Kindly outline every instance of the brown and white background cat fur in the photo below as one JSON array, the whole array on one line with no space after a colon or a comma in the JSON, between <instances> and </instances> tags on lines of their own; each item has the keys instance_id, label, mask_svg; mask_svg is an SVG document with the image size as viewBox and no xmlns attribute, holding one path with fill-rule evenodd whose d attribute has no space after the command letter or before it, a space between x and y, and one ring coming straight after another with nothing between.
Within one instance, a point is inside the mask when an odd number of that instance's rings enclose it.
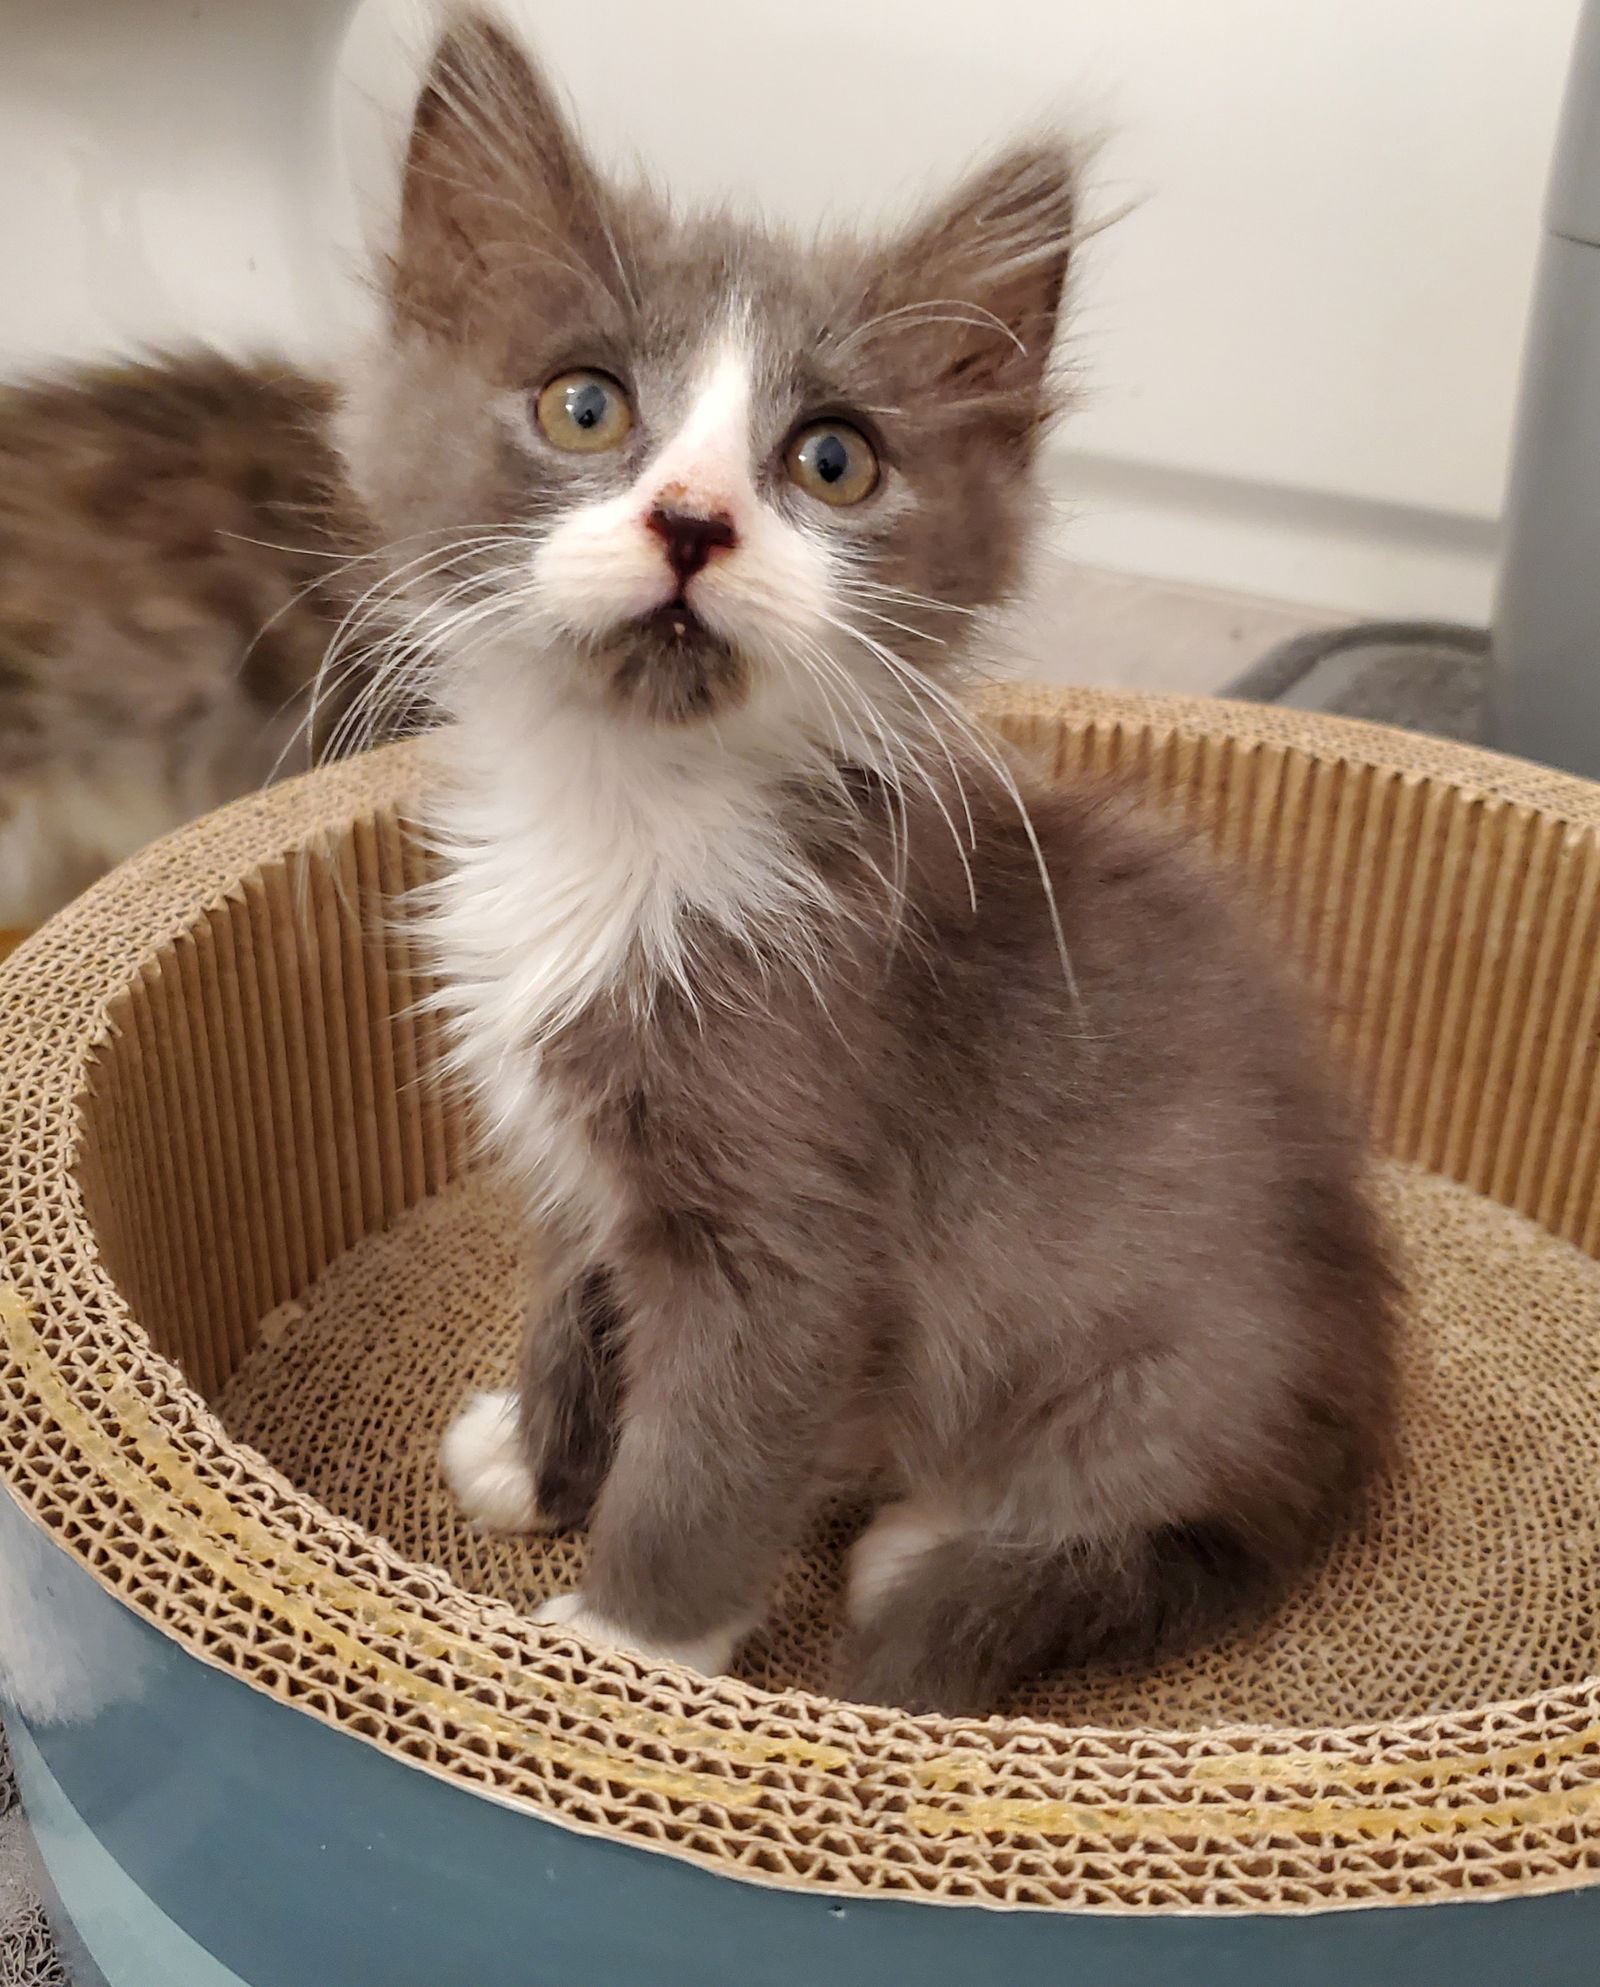
<instances>
[{"instance_id":1,"label":"brown and white background cat fur","mask_svg":"<svg viewBox=\"0 0 1600 1987\"><path fill-rule=\"evenodd\" d=\"M310 690L358 589L348 581L363 568L343 522L342 474L326 433L332 389L282 362L243 362L201 350L62 370L51 378L0 388L0 927L32 926L141 844L281 771L297 769L331 739L358 686L357 660L332 673L315 728L308 723Z\"/></svg>"},{"instance_id":2,"label":"brown and white background cat fur","mask_svg":"<svg viewBox=\"0 0 1600 1987\"><path fill-rule=\"evenodd\" d=\"M867 1489L879 1511L855 1550L841 1691L912 1708L985 1710L1041 1665L1153 1659L1269 1600L1346 1521L1386 1439L1393 1284L1360 1184L1361 1153L1275 974L1227 897L1173 841L1105 793L1045 791L970 724L955 693L981 644L982 616L1017 584L1035 505L1033 453L1052 406L1047 363L1075 225L1072 159L1049 141L1006 154L896 240L803 244L602 182L528 59L500 27L468 14L445 35L423 86L407 160L386 332L354 379L340 434L374 541L449 547L402 589L451 727L434 821L444 872L430 913L461 1072L542 1244L519 1391L469 1402L447 1437L442 1462L468 1513L490 1526L588 1525L586 1584L541 1611L585 1636L715 1671L760 1616L777 1559L842 1488ZM575 366L608 374L632 404L632 426L608 452L562 451L534 416L541 386ZM791 438L822 417L852 423L877 451L878 485L853 507L822 504L785 473ZM686 560L660 517L709 533Z\"/></svg>"}]
</instances>

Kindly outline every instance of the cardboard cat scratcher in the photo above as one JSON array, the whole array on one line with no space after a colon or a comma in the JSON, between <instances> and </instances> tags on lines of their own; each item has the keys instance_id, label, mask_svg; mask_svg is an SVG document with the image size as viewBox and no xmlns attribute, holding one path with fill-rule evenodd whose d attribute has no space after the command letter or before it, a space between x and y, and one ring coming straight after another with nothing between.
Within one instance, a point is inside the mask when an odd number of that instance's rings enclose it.
<instances>
[{"instance_id":1,"label":"cardboard cat scratcher","mask_svg":"<svg viewBox=\"0 0 1600 1987\"><path fill-rule=\"evenodd\" d=\"M0 1543L12 1600L18 1771L83 1976L129 1987L513 1987L896 1987L897 1982L1373 1984L1591 1981L1599 1914L1600 1686L1595 1613L1600 1512L1600 788L1479 751L1280 709L1013 689L991 696L991 716L1059 772L1118 767L1215 841L1318 990L1387 1150L1381 1185L1408 1250L1404 1453L1368 1524L1283 1612L1229 1644L1150 1677L1058 1678L990 1722L916 1719L819 1695L838 1590L837 1536L823 1536L787 1569L773 1625L726 1680L649 1667L529 1625L529 1603L574 1575L580 1542L483 1540L457 1522L433 1462L438 1431L466 1387L507 1378L517 1326L520 1241L432 1070L438 1034L395 901L422 873L404 817L430 776L425 740L315 775L232 807L135 858L27 943L3 971L4 1417Z\"/></svg>"}]
</instances>

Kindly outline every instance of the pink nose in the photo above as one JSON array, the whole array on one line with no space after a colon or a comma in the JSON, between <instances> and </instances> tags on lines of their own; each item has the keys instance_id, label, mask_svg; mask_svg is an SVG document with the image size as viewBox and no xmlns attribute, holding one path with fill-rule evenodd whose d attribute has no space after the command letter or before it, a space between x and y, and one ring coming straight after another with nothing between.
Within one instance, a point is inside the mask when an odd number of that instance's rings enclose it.
<instances>
[{"instance_id":1,"label":"pink nose","mask_svg":"<svg viewBox=\"0 0 1600 1987\"><path fill-rule=\"evenodd\" d=\"M646 521L649 529L660 538L680 592L690 579L707 565L714 552L734 548L737 538L731 518L723 512L708 516L698 516L658 505L649 512Z\"/></svg>"}]
</instances>

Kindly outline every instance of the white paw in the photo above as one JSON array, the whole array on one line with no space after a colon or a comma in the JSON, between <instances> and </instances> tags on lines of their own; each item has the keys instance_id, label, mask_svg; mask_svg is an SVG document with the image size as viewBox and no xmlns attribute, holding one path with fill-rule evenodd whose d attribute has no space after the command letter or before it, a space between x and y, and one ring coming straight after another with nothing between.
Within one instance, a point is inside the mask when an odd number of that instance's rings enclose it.
<instances>
[{"instance_id":1,"label":"white paw","mask_svg":"<svg viewBox=\"0 0 1600 1987\"><path fill-rule=\"evenodd\" d=\"M513 1392L480 1393L472 1397L447 1428L440 1447L441 1471L463 1511L480 1531L520 1533L544 1529L538 1507L534 1478L526 1463L521 1439L518 1397Z\"/></svg>"},{"instance_id":2,"label":"white paw","mask_svg":"<svg viewBox=\"0 0 1600 1987\"><path fill-rule=\"evenodd\" d=\"M847 1575L846 1613L853 1626L864 1627L879 1613L894 1588L899 1585L918 1560L961 1529L947 1517L925 1505L906 1500L883 1507L851 1550Z\"/></svg>"},{"instance_id":3,"label":"white paw","mask_svg":"<svg viewBox=\"0 0 1600 1987\"><path fill-rule=\"evenodd\" d=\"M725 1673L748 1626L741 1624L688 1641L675 1643L645 1640L589 1608L580 1589L553 1596L540 1606L532 1618L539 1624L565 1626L584 1639L606 1647L622 1649L650 1661L677 1664L709 1676Z\"/></svg>"}]
</instances>

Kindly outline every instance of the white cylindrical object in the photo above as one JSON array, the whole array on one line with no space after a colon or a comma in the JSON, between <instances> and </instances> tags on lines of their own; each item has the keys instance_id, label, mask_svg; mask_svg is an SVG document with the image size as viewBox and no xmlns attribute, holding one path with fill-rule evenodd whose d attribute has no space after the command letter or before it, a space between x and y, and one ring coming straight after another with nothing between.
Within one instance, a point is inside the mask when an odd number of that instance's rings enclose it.
<instances>
[{"instance_id":1,"label":"white cylindrical object","mask_svg":"<svg viewBox=\"0 0 1600 1987\"><path fill-rule=\"evenodd\" d=\"M1600 774L1600 0L1588 0L1576 44L1547 208L1547 229L1528 335L1494 628L1493 731L1504 749L1592 777Z\"/></svg>"}]
</instances>

